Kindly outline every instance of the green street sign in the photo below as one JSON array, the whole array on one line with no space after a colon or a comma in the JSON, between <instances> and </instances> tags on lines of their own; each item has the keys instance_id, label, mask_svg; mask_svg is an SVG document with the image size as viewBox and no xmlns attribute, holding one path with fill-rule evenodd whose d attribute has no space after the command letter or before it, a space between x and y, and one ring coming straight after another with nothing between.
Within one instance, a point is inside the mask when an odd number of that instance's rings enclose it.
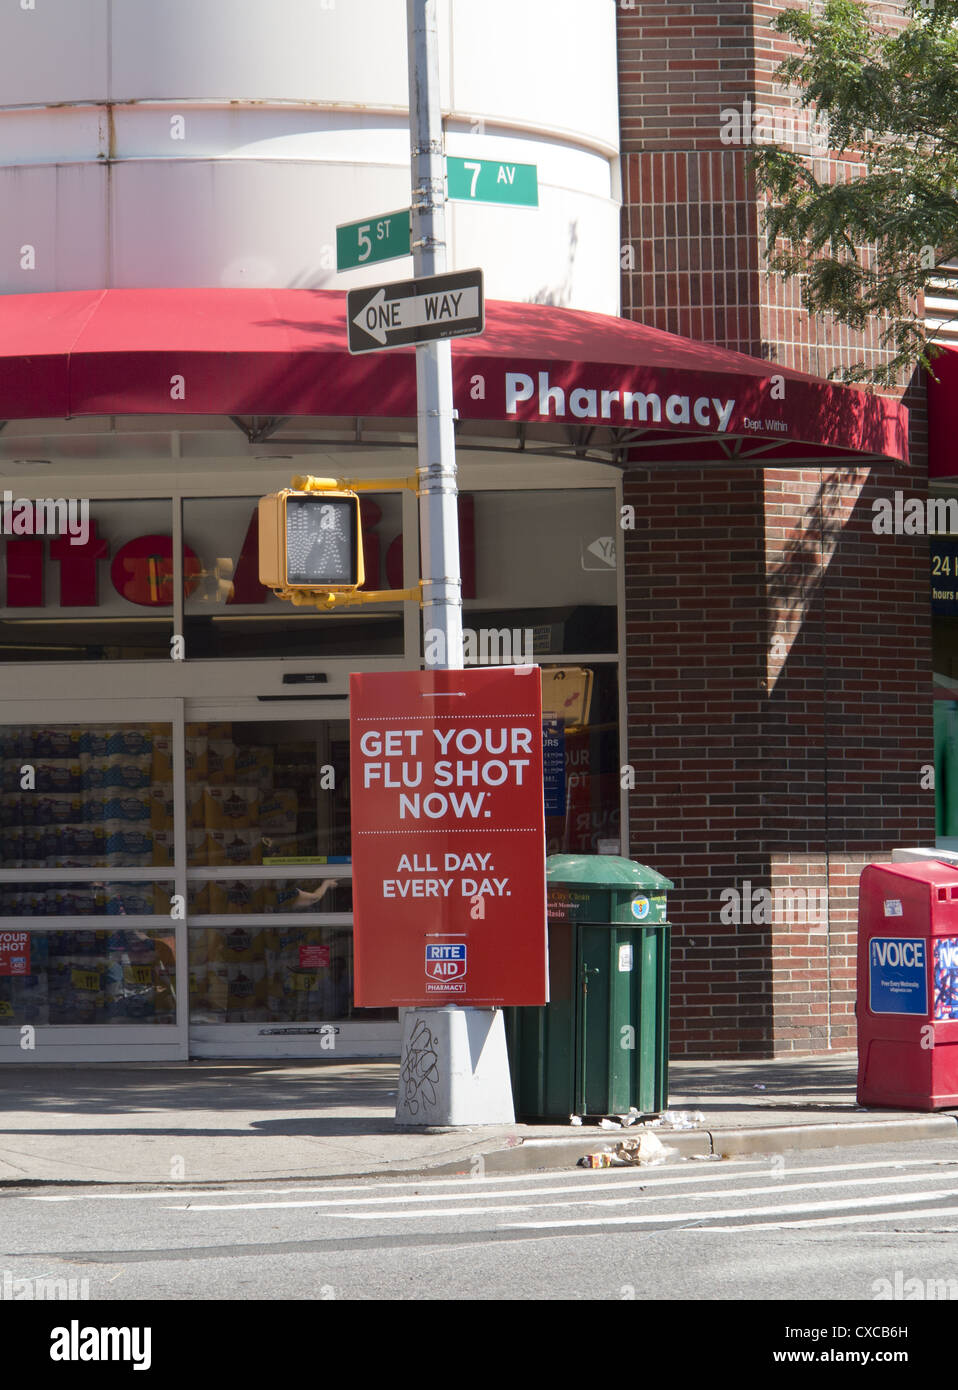
<instances>
[{"instance_id":1,"label":"green street sign","mask_svg":"<svg viewBox=\"0 0 958 1390\"><path fill-rule=\"evenodd\" d=\"M363 221L336 226L337 271L411 255L411 213L409 208L388 213L375 215Z\"/></svg>"},{"instance_id":2,"label":"green street sign","mask_svg":"<svg viewBox=\"0 0 958 1390\"><path fill-rule=\"evenodd\" d=\"M487 159L480 160L447 157L447 197L452 200L538 207L537 165L517 164Z\"/></svg>"}]
</instances>

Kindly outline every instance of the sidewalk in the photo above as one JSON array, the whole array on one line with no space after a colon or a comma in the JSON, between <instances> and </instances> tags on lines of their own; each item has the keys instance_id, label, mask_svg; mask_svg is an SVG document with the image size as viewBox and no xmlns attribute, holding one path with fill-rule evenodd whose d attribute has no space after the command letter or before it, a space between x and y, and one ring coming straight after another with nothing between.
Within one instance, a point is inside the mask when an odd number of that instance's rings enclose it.
<instances>
[{"instance_id":1,"label":"sidewalk","mask_svg":"<svg viewBox=\"0 0 958 1390\"><path fill-rule=\"evenodd\" d=\"M11 1067L0 1070L0 1186L29 1183L267 1182L390 1173L462 1173L573 1167L579 1155L636 1135L636 1129L604 1129L594 1125L517 1125L434 1131L398 1129L393 1120L398 1067L395 1061L309 1062L270 1061ZM701 1110L705 1124L693 1130L655 1132L684 1155L766 1153L790 1149L935 1138L958 1138L956 1112L919 1113L857 1108L855 1098L856 1054L847 1052L807 1058L757 1061L675 1062L670 1068L670 1110Z\"/></svg>"}]
</instances>

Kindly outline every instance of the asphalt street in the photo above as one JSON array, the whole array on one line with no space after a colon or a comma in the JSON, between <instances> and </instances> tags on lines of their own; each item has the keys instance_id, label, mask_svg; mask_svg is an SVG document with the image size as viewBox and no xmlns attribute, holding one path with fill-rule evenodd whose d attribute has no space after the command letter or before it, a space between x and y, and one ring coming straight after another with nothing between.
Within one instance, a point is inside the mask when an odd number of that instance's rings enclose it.
<instances>
[{"instance_id":1,"label":"asphalt street","mask_svg":"<svg viewBox=\"0 0 958 1390\"><path fill-rule=\"evenodd\" d=\"M14 1280L72 1280L71 1297L114 1300L265 1299L342 1300L366 1299L877 1300L910 1296L958 1298L958 1143L876 1145L736 1160L692 1160L643 1169L582 1170L486 1176L477 1157L467 1177L209 1186L7 1189L0 1200L0 1296L15 1296Z\"/></svg>"}]
</instances>

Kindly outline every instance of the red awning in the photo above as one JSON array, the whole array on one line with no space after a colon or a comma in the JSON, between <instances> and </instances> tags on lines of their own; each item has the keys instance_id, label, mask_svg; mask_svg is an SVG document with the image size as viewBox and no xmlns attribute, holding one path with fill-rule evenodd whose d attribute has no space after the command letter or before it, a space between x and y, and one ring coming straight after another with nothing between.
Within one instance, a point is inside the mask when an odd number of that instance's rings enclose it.
<instances>
[{"instance_id":1,"label":"red awning","mask_svg":"<svg viewBox=\"0 0 958 1390\"><path fill-rule=\"evenodd\" d=\"M92 291L14 295L0 298L0 420L116 415L367 417L410 420L416 416L414 348L351 356L346 348L345 293L337 291L196 288ZM612 444L623 461L752 459L769 465L819 460L840 462L907 457L907 411L896 402L615 317L532 304L493 301L486 304L486 332L453 341L455 401L465 431L471 421L560 426L569 434Z\"/></svg>"},{"instance_id":2,"label":"red awning","mask_svg":"<svg viewBox=\"0 0 958 1390\"><path fill-rule=\"evenodd\" d=\"M931 362L936 380L929 375L927 385L929 448L928 478L952 478L958 475L958 349L946 349Z\"/></svg>"}]
</instances>

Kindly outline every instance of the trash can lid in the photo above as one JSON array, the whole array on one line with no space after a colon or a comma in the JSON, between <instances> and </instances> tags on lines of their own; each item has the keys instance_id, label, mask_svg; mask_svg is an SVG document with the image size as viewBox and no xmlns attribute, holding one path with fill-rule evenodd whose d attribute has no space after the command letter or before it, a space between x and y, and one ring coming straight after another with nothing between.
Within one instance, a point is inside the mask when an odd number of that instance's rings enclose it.
<instances>
[{"instance_id":1,"label":"trash can lid","mask_svg":"<svg viewBox=\"0 0 958 1390\"><path fill-rule=\"evenodd\" d=\"M652 868L622 856L608 855L551 855L546 860L547 882L558 884L586 884L595 887L618 888L673 889L675 884Z\"/></svg>"}]
</instances>

